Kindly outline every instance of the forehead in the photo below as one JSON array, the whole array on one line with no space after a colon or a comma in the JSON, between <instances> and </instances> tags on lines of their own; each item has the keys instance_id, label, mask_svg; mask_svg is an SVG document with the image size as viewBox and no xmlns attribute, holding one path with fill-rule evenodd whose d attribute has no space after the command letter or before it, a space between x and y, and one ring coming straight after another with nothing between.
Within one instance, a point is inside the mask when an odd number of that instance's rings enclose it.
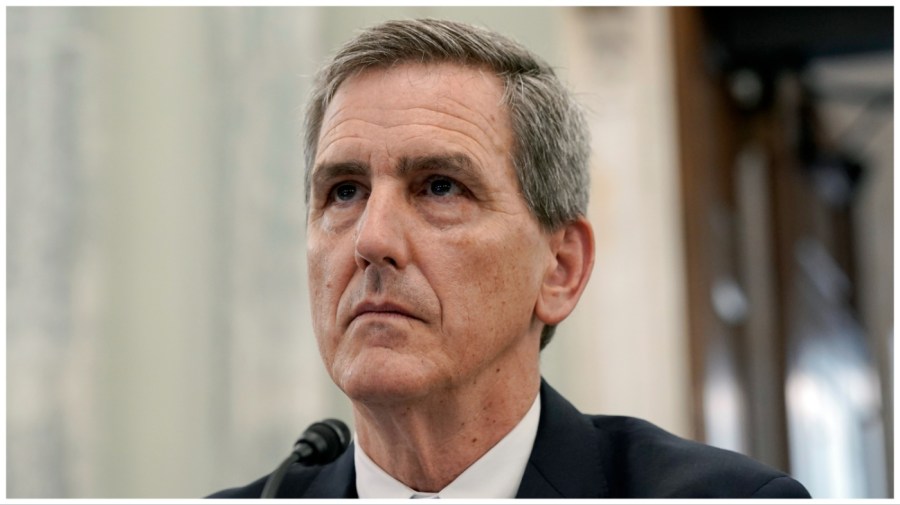
<instances>
[{"instance_id":1,"label":"forehead","mask_svg":"<svg viewBox=\"0 0 900 505\"><path fill-rule=\"evenodd\" d=\"M326 111L324 119L328 120L329 112L335 112L336 102L347 101L349 97L365 99L365 95L369 95L384 92L391 98L391 102L402 103L422 97L421 93L432 94L439 97L448 98L452 95L466 100L453 102L443 102L444 106L469 106L479 102L492 108L502 108L504 85L500 78L488 68L449 62L421 63L413 62L399 62L389 66L368 68L347 77L338 87Z\"/></svg>"},{"instance_id":2,"label":"forehead","mask_svg":"<svg viewBox=\"0 0 900 505\"><path fill-rule=\"evenodd\" d=\"M368 69L347 79L340 85L325 112L316 155L328 150L333 142L352 137L382 133L402 135L404 127L417 126L432 130L429 134L448 137L463 136L476 141L484 149L509 151L512 144L512 131L508 111L503 101L505 85L491 70L451 63L402 63L383 68Z\"/></svg>"}]
</instances>

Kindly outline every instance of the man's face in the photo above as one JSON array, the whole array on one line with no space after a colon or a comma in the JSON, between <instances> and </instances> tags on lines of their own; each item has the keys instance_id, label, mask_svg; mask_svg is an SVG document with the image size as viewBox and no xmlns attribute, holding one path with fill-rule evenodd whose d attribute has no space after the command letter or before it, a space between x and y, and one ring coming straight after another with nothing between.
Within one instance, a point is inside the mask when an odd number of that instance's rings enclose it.
<instances>
[{"instance_id":1,"label":"man's face","mask_svg":"<svg viewBox=\"0 0 900 505\"><path fill-rule=\"evenodd\" d=\"M542 279L552 260L548 236L530 213L520 193L511 159L513 136L500 82L492 73L450 64L406 64L362 73L342 83L325 113L312 175L308 230L308 264L313 323L323 361L336 384L352 399L377 403L411 399L464 385L506 380L526 369L537 370L540 323L533 314Z\"/></svg>"}]
</instances>

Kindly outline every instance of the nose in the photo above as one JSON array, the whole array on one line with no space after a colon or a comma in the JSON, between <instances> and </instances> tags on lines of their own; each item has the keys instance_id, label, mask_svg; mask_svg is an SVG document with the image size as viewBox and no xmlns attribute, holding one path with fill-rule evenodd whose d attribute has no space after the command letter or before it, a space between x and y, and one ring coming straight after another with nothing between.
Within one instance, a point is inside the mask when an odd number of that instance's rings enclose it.
<instances>
[{"instance_id":1,"label":"nose","mask_svg":"<svg viewBox=\"0 0 900 505\"><path fill-rule=\"evenodd\" d=\"M366 202L366 207L357 225L355 260L360 269L364 270L370 265L400 269L405 268L409 257L405 211L407 203L399 192L389 188L374 188Z\"/></svg>"}]
</instances>

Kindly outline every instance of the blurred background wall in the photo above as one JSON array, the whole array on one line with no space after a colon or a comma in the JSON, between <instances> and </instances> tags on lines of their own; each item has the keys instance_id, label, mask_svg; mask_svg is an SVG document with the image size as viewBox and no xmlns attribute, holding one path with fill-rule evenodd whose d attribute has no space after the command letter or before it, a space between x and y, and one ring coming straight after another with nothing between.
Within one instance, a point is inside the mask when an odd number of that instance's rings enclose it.
<instances>
[{"instance_id":1,"label":"blurred background wall","mask_svg":"<svg viewBox=\"0 0 900 505\"><path fill-rule=\"evenodd\" d=\"M446 17L487 26L516 38L552 63L588 108L593 149L590 217L595 227L598 256L592 280L580 304L541 359L545 377L585 412L642 416L678 434L749 454L797 475L816 497L872 497L893 495L893 12L885 9L503 8L41 8L9 7L7 16L7 497L134 498L197 497L265 475L281 460L305 425L326 416L351 420L350 406L323 371L310 327L306 286L301 114L311 75L326 56L361 27L394 17Z\"/></svg>"}]
</instances>

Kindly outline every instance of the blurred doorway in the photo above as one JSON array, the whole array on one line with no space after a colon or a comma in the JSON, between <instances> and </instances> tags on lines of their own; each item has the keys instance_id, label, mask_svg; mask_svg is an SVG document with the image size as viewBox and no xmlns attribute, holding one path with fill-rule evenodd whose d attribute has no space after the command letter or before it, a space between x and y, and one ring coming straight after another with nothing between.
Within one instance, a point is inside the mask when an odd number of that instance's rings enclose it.
<instances>
[{"instance_id":1,"label":"blurred doorway","mask_svg":"<svg viewBox=\"0 0 900 505\"><path fill-rule=\"evenodd\" d=\"M793 474L818 498L890 496L893 485L893 313L893 190L893 9L887 8L755 8L673 8L672 13L677 89L695 421L696 437L712 444L743 452Z\"/></svg>"}]
</instances>

